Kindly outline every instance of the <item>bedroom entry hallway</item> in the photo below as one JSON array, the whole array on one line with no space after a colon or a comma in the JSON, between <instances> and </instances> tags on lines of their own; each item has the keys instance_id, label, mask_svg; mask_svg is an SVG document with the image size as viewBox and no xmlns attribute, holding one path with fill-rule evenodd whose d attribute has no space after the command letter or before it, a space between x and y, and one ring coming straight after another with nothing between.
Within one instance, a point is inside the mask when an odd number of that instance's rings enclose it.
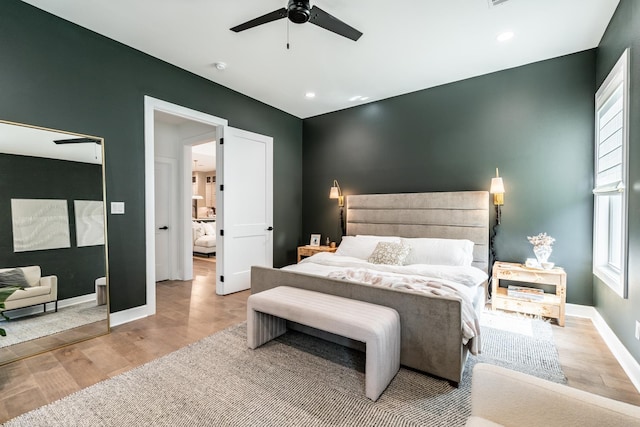
<instances>
[{"instance_id":1,"label":"bedroom entry hallway","mask_svg":"<svg viewBox=\"0 0 640 427\"><path fill-rule=\"evenodd\" d=\"M220 296L249 288L250 266L257 265L271 267L273 256L273 138L227 126L227 120L160 100L145 96L145 185L146 276L147 316L156 313L156 282L162 280L189 280L193 277L192 188L192 146L215 141L216 172L216 260L217 274L210 277L212 286ZM156 171L163 169L170 176L162 181L156 177ZM227 183L227 191L221 191ZM163 200L164 206L157 205Z\"/></svg>"}]
</instances>

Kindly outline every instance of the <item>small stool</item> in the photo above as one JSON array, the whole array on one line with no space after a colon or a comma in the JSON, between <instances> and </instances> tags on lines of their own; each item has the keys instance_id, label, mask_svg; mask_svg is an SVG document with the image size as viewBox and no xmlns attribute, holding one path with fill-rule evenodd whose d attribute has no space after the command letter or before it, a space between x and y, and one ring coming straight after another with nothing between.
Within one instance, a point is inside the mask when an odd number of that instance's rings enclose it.
<instances>
[{"instance_id":1,"label":"small stool","mask_svg":"<svg viewBox=\"0 0 640 427\"><path fill-rule=\"evenodd\" d=\"M106 281L106 277L101 277L95 280L96 298L97 305L103 305L107 303Z\"/></svg>"}]
</instances>

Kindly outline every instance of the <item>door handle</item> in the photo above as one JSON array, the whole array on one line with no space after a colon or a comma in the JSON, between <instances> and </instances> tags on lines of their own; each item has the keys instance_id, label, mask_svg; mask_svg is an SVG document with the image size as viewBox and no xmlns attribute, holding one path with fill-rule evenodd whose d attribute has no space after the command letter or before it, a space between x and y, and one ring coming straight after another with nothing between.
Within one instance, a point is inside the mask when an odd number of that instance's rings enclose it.
<instances>
[{"instance_id":1,"label":"door handle","mask_svg":"<svg viewBox=\"0 0 640 427\"><path fill-rule=\"evenodd\" d=\"M267 229L267 231L272 231L273 229L272 225L271 227L270 225Z\"/></svg>"},{"instance_id":2,"label":"door handle","mask_svg":"<svg viewBox=\"0 0 640 427\"><path fill-rule=\"evenodd\" d=\"M159 230L168 230L169 227L167 226L162 226L164 227L159 227Z\"/></svg>"}]
</instances>

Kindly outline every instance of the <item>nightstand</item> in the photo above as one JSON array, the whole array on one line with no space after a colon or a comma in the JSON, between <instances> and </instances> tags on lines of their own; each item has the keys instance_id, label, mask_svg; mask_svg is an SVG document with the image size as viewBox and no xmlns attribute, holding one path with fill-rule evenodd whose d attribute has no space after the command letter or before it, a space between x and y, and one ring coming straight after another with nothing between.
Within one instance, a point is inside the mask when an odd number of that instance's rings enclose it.
<instances>
[{"instance_id":1,"label":"nightstand","mask_svg":"<svg viewBox=\"0 0 640 427\"><path fill-rule=\"evenodd\" d=\"M297 262L300 262L303 257L308 257L321 252L328 252L332 253L336 251L338 247L322 246L314 246L307 245L303 246L299 246L297 249Z\"/></svg>"},{"instance_id":2,"label":"nightstand","mask_svg":"<svg viewBox=\"0 0 640 427\"><path fill-rule=\"evenodd\" d=\"M565 322L566 287L566 273L560 266L549 270L526 267L522 264L502 262L496 262L493 267L492 280L492 310L500 309L538 315L557 319L558 326L564 326ZM555 293L546 292L537 300L518 297L509 296L506 288L499 288L500 279L510 281L530 283L534 285L555 285Z\"/></svg>"}]
</instances>

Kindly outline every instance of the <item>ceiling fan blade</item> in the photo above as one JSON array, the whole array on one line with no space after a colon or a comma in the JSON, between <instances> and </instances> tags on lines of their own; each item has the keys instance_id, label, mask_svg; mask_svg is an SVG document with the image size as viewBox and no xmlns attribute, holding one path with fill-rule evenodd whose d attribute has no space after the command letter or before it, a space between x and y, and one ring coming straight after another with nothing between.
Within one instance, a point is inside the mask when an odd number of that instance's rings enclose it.
<instances>
[{"instance_id":1,"label":"ceiling fan blade","mask_svg":"<svg viewBox=\"0 0 640 427\"><path fill-rule=\"evenodd\" d=\"M57 140L52 141L57 144L65 144L84 143L94 143L100 145L101 145L101 140L93 138L84 137L80 138L76 138Z\"/></svg>"},{"instance_id":2,"label":"ceiling fan blade","mask_svg":"<svg viewBox=\"0 0 640 427\"><path fill-rule=\"evenodd\" d=\"M281 19L287 17L287 8L281 8L281 9L268 13L264 15L241 24L230 29L231 31L238 32L246 30L260 25Z\"/></svg>"},{"instance_id":3,"label":"ceiling fan blade","mask_svg":"<svg viewBox=\"0 0 640 427\"><path fill-rule=\"evenodd\" d=\"M310 22L320 27L352 40L356 41L364 34L326 12L316 6L311 7L309 22Z\"/></svg>"}]
</instances>

